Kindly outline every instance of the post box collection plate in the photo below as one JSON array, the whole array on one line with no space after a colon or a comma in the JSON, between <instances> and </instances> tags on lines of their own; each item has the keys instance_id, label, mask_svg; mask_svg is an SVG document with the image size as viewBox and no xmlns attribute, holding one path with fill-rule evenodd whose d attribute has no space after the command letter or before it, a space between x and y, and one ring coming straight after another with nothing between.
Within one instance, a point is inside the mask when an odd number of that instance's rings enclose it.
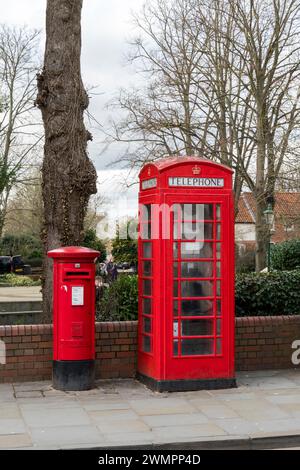
<instances>
[{"instance_id":1,"label":"post box collection plate","mask_svg":"<svg viewBox=\"0 0 300 470\"><path fill-rule=\"evenodd\" d=\"M83 306L84 304L84 287L82 286L72 286L72 306Z\"/></svg>"}]
</instances>

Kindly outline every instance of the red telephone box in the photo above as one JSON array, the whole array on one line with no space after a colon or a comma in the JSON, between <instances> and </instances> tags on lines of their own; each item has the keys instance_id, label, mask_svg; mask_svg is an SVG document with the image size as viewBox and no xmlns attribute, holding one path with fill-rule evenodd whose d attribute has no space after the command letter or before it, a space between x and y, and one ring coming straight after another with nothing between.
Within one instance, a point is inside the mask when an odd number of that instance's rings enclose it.
<instances>
[{"instance_id":1,"label":"red telephone box","mask_svg":"<svg viewBox=\"0 0 300 470\"><path fill-rule=\"evenodd\" d=\"M56 249L48 252L48 257L53 258L53 343L53 387L61 390L86 390L93 387L94 379L95 339L95 262L100 252L86 248L73 246Z\"/></svg>"},{"instance_id":2,"label":"red telephone box","mask_svg":"<svg viewBox=\"0 0 300 470\"><path fill-rule=\"evenodd\" d=\"M140 172L138 257L139 261L139 329L138 378L156 391L172 391L235 387L234 358L234 216L232 186L232 169L209 160L196 157L173 157L146 164Z\"/></svg>"}]
</instances>

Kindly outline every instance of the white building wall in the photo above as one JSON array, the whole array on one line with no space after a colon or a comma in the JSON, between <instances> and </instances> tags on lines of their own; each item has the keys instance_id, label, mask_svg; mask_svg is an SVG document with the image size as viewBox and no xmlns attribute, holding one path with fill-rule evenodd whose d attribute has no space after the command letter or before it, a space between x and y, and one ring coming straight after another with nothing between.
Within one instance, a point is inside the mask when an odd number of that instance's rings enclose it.
<instances>
[{"instance_id":1,"label":"white building wall","mask_svg":"<svg viewBox=\"0 0 300 470\"><path fill-rule=\"evenodd\" d=\"M235 225L235 241L238 242L251 241L255 242L256 237L255 236L255 224L238 223L236 224Z\"/></svg>"}]
</instances>

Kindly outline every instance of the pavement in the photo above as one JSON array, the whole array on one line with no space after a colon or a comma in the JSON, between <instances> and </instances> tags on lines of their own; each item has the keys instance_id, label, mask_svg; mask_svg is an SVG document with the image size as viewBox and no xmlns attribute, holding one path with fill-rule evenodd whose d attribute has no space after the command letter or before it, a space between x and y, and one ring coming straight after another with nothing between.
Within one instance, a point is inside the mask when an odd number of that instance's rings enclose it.
<instances>
[{"instance_id":1,"label":"pavement","mask_svg":"<svg viewBox=\"0 0 300 470\"><path fill-rule=\"evenodd\" d=\"M283 371L263 371L243 373L238 373L238 389L167 393L155 393L133 379L99 380L95 389L82 392L65 392L54 390L49 382L38 382L7 384L0 384L0 449L82 449L86 448L101 449L174 449L186 450L197 449L242 449L300 447L300 370L287 370Z\"/></svg>"},{"instance_id":2,"label":"pavement","mask_svg":"<svg viewBox=\"0 0 300 470\"><path fill-rule=\"evenodd\" d=\"M0 287L0 302L16 302L37 301L42 301L41 286L24 286L22 287Z\"/></svg>"}]
</instances>

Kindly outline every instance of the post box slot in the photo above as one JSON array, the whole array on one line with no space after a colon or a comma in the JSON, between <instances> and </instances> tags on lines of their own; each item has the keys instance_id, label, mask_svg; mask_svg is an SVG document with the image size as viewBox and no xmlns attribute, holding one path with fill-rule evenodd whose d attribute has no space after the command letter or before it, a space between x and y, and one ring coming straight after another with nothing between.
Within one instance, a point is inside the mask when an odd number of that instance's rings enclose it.
<instances>
[{"instance_id":1,"label":"post box slot","mask_svg":"<svg viewBox=\"0 0 300 470\"><path fill-rule=\"evenodd\" d=\"M88 276L91 274L88 272L81 271L78 271L74 272L66 272L66 275L69 276Z\"/></svg>"}]
</instances>

